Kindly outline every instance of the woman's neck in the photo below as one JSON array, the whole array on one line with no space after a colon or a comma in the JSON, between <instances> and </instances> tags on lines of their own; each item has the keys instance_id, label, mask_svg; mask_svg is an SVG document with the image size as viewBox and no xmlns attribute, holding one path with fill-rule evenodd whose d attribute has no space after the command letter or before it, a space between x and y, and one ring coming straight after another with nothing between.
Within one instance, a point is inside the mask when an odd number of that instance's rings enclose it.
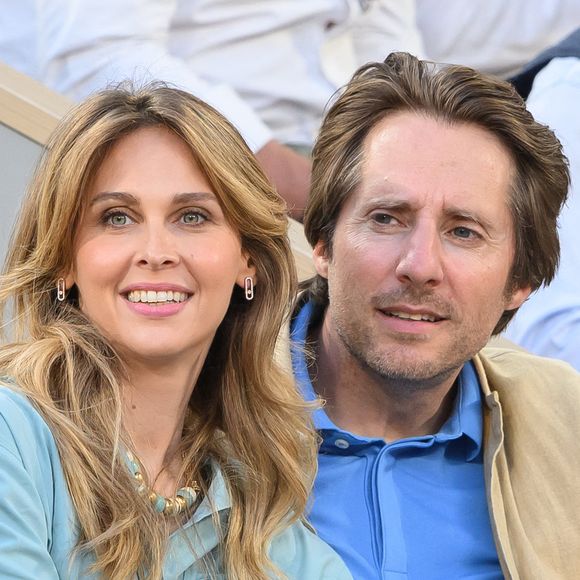
<instances>
[{"instance_id":1,"label":"woman's neck","mask_svg":"<svg viewBox=\"0 0 580 580\"><path fill-rule=\"evenodd\" d=\"M194 364L177 364L152 366L146 363L132 364L128 370L128 381L123 390L123 423L139 460L148 477L151 486L159 493L166 495L173 495L179 483L177 479L181 466L181 458L179 451L183 428L190 398L202 368L205 357Z\"/></svg>"}]
</instances>

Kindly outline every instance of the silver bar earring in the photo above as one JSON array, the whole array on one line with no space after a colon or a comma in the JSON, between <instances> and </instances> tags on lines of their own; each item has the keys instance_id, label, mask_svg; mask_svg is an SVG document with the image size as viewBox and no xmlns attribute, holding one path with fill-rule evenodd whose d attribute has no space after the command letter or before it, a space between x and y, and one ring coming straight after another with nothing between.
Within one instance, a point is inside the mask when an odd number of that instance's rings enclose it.
<instances>
[{"instance_id":1,"label":"silver bar earring","mask_svg":"<svg viewBox=\"0 0 580 580\"><path fill-rule=\"evenodd\" d=\"M57 280L57 297L58 301L62 302L65 300L66 294L66 290L65 281L62 277Z\"/></svg>"},{"instance_id":2,"label":"silver bar earring","mask_svg":"<svg viewBox=\"0 0 580 580\"><path fill-rule=\"evenodd\" d=\"M249 301L253 300L254 296L254 286L253 279L251 276L247 276L244 280L244 287L245 297L247 301Z\"/></svg>"}]
</instances>

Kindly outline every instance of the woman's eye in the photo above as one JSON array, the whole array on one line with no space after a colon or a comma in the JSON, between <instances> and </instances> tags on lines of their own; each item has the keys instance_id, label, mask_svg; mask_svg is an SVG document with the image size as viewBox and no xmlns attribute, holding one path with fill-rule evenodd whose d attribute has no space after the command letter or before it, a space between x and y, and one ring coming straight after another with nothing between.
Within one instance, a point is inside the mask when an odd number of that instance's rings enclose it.
<instances>
[{"instance_id":1,"label":"woman's eye","mask_svg":"<svg viewBox=\"0 0 580 580\"><path fill-rule=\"evenodd\" d=\"M206 220L206 217L199 212L195 211L189 211L182 214L181 218L182 222L188 225L198 225L202 223Z\"/></svg>"},{"instance_id":2,"label":"woman's eye","mask_svg":"<svg viewBox=\"0 0 580 580\"><path fill-rule=\"evenodd\" d=\"M120 212L112 212L114 213L109 213L104 216L104 221L107 225L116 226L124 226L133 223L131 219L127 214Z\"/></svg>"}]
</instances>

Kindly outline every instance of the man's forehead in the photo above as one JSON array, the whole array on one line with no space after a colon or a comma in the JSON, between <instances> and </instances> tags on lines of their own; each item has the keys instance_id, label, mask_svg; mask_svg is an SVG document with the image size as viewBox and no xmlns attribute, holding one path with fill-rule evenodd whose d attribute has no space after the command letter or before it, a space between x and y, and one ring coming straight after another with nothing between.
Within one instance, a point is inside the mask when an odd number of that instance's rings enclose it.
<instances>
[{"instance_id":1,"label":"man's forehead","mask_svg":"<svg viewBox=\"0 0 580 580\"><path fill-rule=\"evenodd\" d=\"M472 122L448 120L426 112L401 110L394 112L379 119L370 130L363 140L361 155L361 166L362 170L385 149L389 151L389 156L395 155L398 162L404 157L416 162L418 153L430 152L434 156L439 156L451 163L470 165L475 161L473 153L484 153L483 157L500 156L509 160L509 165L513 164L513 156L511 151L493 131L481 125ZM388 164L388 157L380 161Z\"/></svg>"},{"instance_id":2,"label":"man's forehead","mask_svg":"<svg viewBox=\"0 0 580 580\"><path fill-rule=\"evenodd\" d=\"M432 118L411 113L399 113L382 119L367 137L364 144L360 178L358 186L349 199L349 205L387 200L391 203L405 203L415 205L438 199L449 207L468 208L473 205L487 204L491 197L497 206L508 206L515 167L510 153L497 137L487 130L472 124L451 124Z\"/></svg>"}]
</instances>

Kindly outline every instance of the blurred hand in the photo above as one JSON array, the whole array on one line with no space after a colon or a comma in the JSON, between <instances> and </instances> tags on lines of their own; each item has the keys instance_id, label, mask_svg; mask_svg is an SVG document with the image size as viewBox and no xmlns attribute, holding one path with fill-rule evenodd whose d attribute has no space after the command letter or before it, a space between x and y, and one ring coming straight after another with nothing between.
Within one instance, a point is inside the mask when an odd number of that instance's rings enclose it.
<instances>
[{"instance_id":1,"label":"blurred hand","mask_svg":"<svg viewBox=\"0 0 580 580\"><path fill-rule=\"evenodd\" d=\"M276 188L278 192L286 201L291 217L302 222L305 207L309 192L311 177L311 160L297 153L290 148L281 144L277 141L271 140L255 154L264 171Z\"/></svg>"}]
</instances>

